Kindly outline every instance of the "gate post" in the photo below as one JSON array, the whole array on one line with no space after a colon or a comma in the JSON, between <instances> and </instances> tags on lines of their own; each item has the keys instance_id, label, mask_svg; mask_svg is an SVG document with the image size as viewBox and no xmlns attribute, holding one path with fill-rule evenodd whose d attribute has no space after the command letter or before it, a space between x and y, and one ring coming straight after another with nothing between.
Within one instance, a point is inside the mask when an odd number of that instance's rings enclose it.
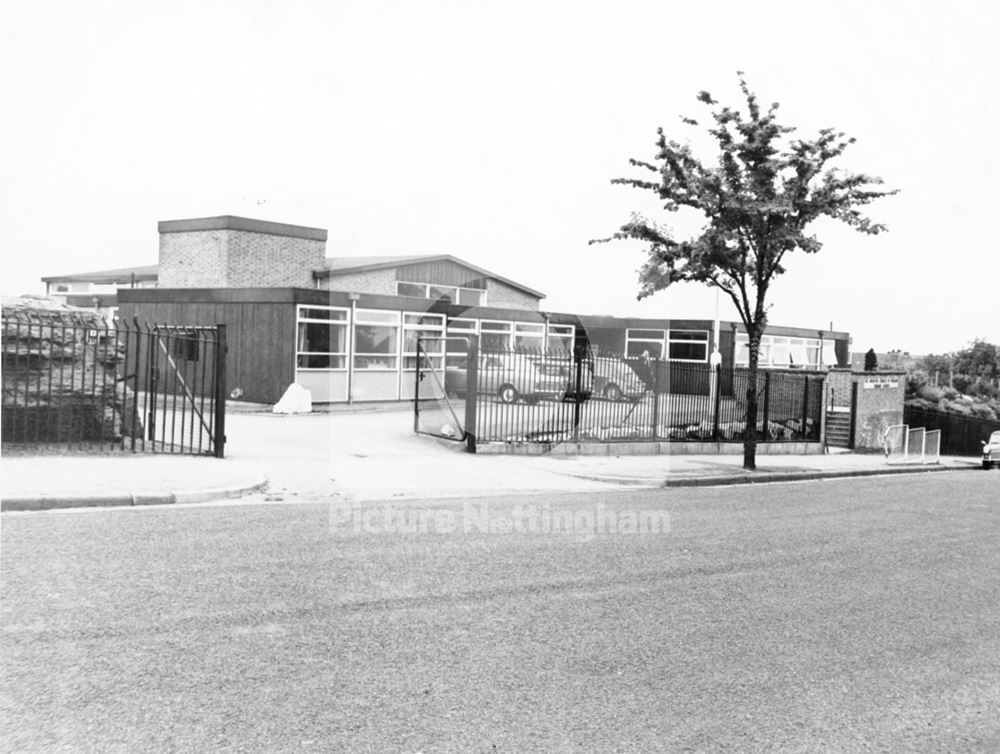
<instances>
[{"instance_id":1,"label":"gate post","mask_svg":"<svg viewBox=\"0 0 1000 754\"><path fill-rule=\"evenodd\" d=\"M803 407L802 412L802 440L807 442L807 422L809 414L809 377L807 374L804 379Z\"/></svg>"},{"instance_id":2,"label":"gate post","mask_svg":"<svg viewBox=\"0 0 1000 754\"><path fill-rule=\"evenodd\" d=\"M216 324L215 393L215 423L214 454L216 458L223 458L226 440L225 429L226 377L226 359L228 350L226 334L226 324Z\"/></svg>"},{"instance_id":3,"label":"gate post","mask_svg":"<svg viewBox=\"0 0 1000 754\"><path fill-rule=\"evenodd\" d=\"M422 347L421 337L418 335L416 343L416 356L415 373L414 396L414 412L413 429L415 434L419 434L419 387L421 380L421 345Z\"/></svg>"},{"instance_id":4,"label":"gate post","mask_svg":"<svg viewBox=\"0 0 1000 754\"><path fill-rule=\"evenodd\" d=\"M852 450L855 449L856 422L858 401L858 382L852 382L851 398L850 431L849 433L848 448Z\"/></svg>"},{"instance_id":5,"label":"gate post","mask_svg":"<svg viewBox=\"0 0 1000 754\"><path fill-rule=\"evenodd\" d=\"M573 442L579 442L579 427L581 416L582 371L583 367L584 353L582 348L574 348L572 352L571 359L574 367L573 396L573 430L572 434Z\"/></svg>"},{"instance_id":6,"label":"gate post","mask_svg":"<svg viewBox=\"0 0 1000 754\"><path fill-rule=\"evenodd\" d=\"M764 441L767 442L769 437L769 419L771 376L771 371L765 371L764 376L764 388L763 415Z\"/></svg>"},{"instance_id":7,"label":"gate post","mask_svg":"<svg viewBox=\"0 0 1000 754\"><path fill-rule=\"evenodd\" d=\"M659 408L659 384L660 360L650 362L653 363L651 386L653 394L652 419L651 437L654 441L658 440Z\"/></svg>"},{"instance_id":8,"label":"gate post","mask_svg":"<svg viewBox=\"0 0 1000 754\"><path fill-rule=\"evenodd\" d=\"M478 336L469 336L468 353L466 363L466 392L465 423L467 451L471 453L476 453L478 382L479 344Z\"/></svg>"},{"instance_id":9,"label":"gate post","mask_svg":"<svg viewBox=\"0 0 1000 754\"><path fill-rule=\"evenodd\" d=\"M713 413L713 440L717 443L720 439L720 424L721 402L721 363L715 366L716 372L719 376L719 389L715 390ZM734 379L735 381L735 372Z\"/></svg>"},{"instance_id":10,"label":"gate post","mask_svg":"<svg viewBox=\"0 0 1000 754\"><path fill-rule=\"evenodd\" d=\"M156 434L157 394L158 377L159 379L157 344L158 334L146 323L147 341L147 368L148 376L147 385L149 398L147 402L147 432L148 440L154 443L154 451L155 449Z\"/></svg>"}]
</instances>

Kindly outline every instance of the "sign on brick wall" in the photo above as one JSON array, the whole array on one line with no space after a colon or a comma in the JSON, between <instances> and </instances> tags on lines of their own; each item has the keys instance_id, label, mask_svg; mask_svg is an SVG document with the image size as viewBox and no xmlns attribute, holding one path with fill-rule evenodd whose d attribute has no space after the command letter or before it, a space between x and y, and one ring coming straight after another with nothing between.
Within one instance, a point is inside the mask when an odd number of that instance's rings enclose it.
<instances>
[{"instance_id":1,"label":"sign on brick wall","mask_svg":"<svg viewBox=\"0 0 1000 754\"><path fill-rule=\"evenodd\" d=\"M887 389L892 388L894 389L899 387L899 376L865 376L863 382L863 389Z\"/></svg>"}]
</instances>

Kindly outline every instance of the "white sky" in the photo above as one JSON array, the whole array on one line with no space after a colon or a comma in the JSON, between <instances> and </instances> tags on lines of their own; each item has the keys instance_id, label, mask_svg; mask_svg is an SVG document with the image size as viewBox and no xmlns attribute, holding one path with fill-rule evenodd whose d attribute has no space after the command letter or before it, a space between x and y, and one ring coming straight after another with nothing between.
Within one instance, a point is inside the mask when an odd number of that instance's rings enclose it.
<instances>
[{"instance_id":1,"label":"white sky","mask_svg":"<svg viewBox=\"0 0 1000 754\"><path fill-rule=\"evenodd\" d=\"M587 247L588 239L610 235L635 209L656 210L649 195L608 182L630 172L627 158L651 159L657 126L680 139L693 133L678 117L707 115L694 94L704 88L728 105L740 102L735 72L742 69L763 103L779 101L784 121L805 136L830 125L858 138L841 165L883 177L900 194L874 205L869 214L891 230L874 238L832 225L815 228L826 246L818 255L795 258L772 291L771 323L851 331L855 350L900 348L916 354L960 349L975 336L1000 342L1000 251L993 229L1000 177L998 4L986 0L954 3L796 2L589 2L349 1L39 2L5 2L1 28L3 293L42 292L41 276L157 262L157 220L232 214L327 228L327 255L451 253L547 293L547 310L626 315L712 317L715 293L680 285L638 304L635 299L642 247L625 243Z\"/></svg>"}]
</instances>

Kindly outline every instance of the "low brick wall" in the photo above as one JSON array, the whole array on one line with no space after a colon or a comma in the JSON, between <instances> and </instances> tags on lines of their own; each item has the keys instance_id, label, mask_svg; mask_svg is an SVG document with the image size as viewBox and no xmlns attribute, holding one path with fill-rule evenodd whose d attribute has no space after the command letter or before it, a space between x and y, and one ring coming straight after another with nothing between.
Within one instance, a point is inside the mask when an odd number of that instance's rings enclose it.
<instances>
[{"instance_id":1,"label":"low brick wall","mask_svg":"<svg viewBox=\"0 0 1000 754\"><path fill-rule=\"evenodd\" d=\"M603 456L688 455L743 455L743 443L687 442L635 442L613 443L585 443L563 442L554 444L540 443L486 443L477 445L476 454L512 455ZM781 443L757 443L757 455L818 455L824 452L823 443L785 442Z\"/></svg>"}]
</instances>

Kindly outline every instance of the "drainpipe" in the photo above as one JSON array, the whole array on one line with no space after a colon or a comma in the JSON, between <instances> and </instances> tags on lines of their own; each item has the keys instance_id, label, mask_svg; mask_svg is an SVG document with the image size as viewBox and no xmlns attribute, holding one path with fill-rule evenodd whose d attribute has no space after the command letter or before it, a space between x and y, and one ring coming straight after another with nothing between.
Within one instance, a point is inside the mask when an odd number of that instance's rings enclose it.
<instances>
[{"instance_id":1,"label":"drainpipe","mask_svg":"<svg viewBox=\"0 0 1000 754\"><path fill-rule=\"evenodd\" d=\"M349 406L353 403L353 386L354 366L353 359L355 347L354 339L357 303L360 298L360 294L356 293L349 293L348 296L351 307L351 313L349 325L349 332L348 366L347 375L348 379L347 392L347 400Z\"/></svg>"}]
</instances>

